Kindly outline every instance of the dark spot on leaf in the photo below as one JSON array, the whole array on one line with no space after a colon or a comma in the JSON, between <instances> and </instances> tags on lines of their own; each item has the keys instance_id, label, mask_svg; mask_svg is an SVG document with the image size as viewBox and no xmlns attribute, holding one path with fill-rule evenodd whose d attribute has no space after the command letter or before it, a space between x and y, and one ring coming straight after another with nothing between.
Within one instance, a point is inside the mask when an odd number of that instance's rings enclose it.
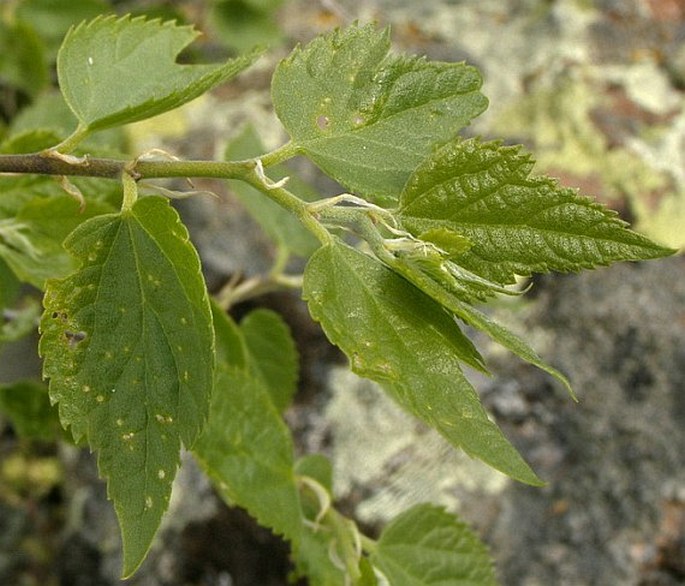
<instances>
[{"instance_id":1,"label":"dark spot on leaf","mask_svg":"<svg viewBox=\"0 0 685 586\"><path fill-rule=\"evenodd\" d=\"M67 330L63 333L68 342L69 348L73 349L77 347L79 343L86 339L87 333L82 331L74 332Z\"/></svg>"},{"instance_id":2,"label":"dark spot on leaf","mask_svg":"<svg viewBox=\"0 0 685 586\"><path fill-rule=\"evenodd\" d=\"M330 120L327 116L323 115L320 115L317 119L316 123L319 128L319 129L324 130L328 129L330 125Z\"/></svg>"}]
</instances>

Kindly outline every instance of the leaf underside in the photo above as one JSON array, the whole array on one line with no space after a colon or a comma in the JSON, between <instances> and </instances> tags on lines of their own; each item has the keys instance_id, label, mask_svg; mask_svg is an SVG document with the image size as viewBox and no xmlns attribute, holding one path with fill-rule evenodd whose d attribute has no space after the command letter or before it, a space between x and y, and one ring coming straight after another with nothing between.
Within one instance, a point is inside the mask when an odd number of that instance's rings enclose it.
<instances>
[{"instance_id":1,"label":"leaf underside","mask_svg":"<svg viewBox=\"0 0 685 586\"><path fill-rule=\"evenodd\" d=\"M469 340L462 334L453 318L435 302L404 279L374 259L340 242L322 248L314 254L306 268L303 293L313 317L320 322L328 338L345 352L355 373L380 382L400 405L438 431L455 446L510 476L523 482L539 486L541 482L485 412L475 391L463 374L459 361L483 369L482 360Z\"/></svg>"},{"instance_id":2,"label":"leaf underside","mask_svg":"<svg viewBox=\"0 0 685 586\"><path fill-rule=\"evenodd\" d=\"M152 197L139 200L128 213L100 215L77 227L64 244L81 263L79 270L64 279L48 281L41 324L40 352L44 359L44 376L50 379L50 398L58 404L62 425L69 426L76 441L85 436L91 448L97 451L100 474L108 480L108 495L113 501L121 525L124 553L124 576L130 575L144 558L168 504L172 483L177 469L181 444L192 446L207 416L212 385L214 353L212 320L198 257L178 216L165 199Z\"/></svg>"}]
</instances>

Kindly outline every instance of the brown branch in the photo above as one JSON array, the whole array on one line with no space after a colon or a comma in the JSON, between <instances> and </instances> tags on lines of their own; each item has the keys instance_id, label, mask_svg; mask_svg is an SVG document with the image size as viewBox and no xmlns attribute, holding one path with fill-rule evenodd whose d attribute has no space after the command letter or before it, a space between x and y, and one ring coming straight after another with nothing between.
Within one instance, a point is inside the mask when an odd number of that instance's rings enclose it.
<instances>
[{"instance_id":1,"label":"brown branch","mask_svg":"<svg viewBox=\"0 0 685 586\"><path fill-rule=\"evenodd\" d=\"M120 179L122 172L126 171L137 180L144 178L186 177L243 178L255 169L256 163L251 160L233 162L229 161L172 161L124 160L86 157L82 158L56 154L47 151L39 153L0 155L0 173L53 175L62 176L85 176L115 179Z\"/></svg>"},{"instance_id":2,"label":"brown branch","mask_svg":"<svg viewBox=\"0 0 685 586\"><path fill-rule=\"evenodd\" d=\"M77 163L41 153L32 153L30 154L18 154L0 155L0 173L31 174L66 176L86 176L119 179L128 161L112 159L91 158L87 157Z\"/></svg>"}]
</instances>

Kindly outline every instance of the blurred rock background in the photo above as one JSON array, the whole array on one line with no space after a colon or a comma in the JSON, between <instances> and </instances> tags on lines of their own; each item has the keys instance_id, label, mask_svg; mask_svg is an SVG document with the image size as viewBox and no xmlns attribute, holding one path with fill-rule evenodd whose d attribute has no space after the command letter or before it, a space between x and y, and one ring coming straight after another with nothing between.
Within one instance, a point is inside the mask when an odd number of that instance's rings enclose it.
<instances>
[{"instance_id":1,"label":"blurred rock background","mask_svg":"<svg viewBox=\"0 0 685 586\"><path fill-rule=\"evenodd\" d=\"M547 376L478 339L497 377L474 377L483 400L506 432L548 485L541 490L519 485L458 453L396 408L373 384L351 376L339 354L329 347L295 295L273 294L234 308L238 315L258 303L280 310L292 326L303 360L302 389L287 416L302 451L323 451L333 458L341 507L372 532L406 506L430 499L460 513L490 546L503 585L601 585L669 586L685 583L685 261L678 257L643 264L626 264L579 275L554 275L536 279L532 291L522 300L497 302L489 309L495 317L532 341L542 356L569 376L581 400L575 405ZM229 141L251 122L269 149L285 141L270 108L269 81L274 64L296 43L357 20L391 24L395 49L443 60L466 60L481 68L491 106L466 132L526 145L538 161L536 169L607 203L651 238L678 248L685 244L685 5L682 0L428 0L212 1L160 2L112 2L119 13L132 9L178 16L208 31L201 50L218 55L266 41L274 44L272 52L252 72L177 112L135 126L126 137L135 153L159 146L180 157L221 157ZM119 530L90 454L70 447L23 441L0 413L0 584L31 586L119 584ZM226 509L188 457L175 484L172 506L155 549L130 585L278 585L288 583L287 548L240 511ZM196 185L220 196L188 199L179 205L203 258L208 284L214 291L235 275L246 277L268 270L274 251L224 183L198 181ZM4 347L0 359L0 381L37 373L34 340ZM304 163L297 171L328 195L337 188ZM33 0L33 4L58 12L65 3ZM86 8L106 3L80 1Z\"/></svg>"}]
</instances>

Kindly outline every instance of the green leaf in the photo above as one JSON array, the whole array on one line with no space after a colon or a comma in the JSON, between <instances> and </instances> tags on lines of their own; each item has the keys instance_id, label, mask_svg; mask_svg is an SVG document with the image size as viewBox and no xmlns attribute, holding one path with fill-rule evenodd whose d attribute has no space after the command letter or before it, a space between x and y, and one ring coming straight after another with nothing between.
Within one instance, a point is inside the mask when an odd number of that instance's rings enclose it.
<instances>
[{"instance_id":1,"label":"green leaf","mask_svg":"<svg viewBox=\"0 0 685 586\"><path fill-rule=\"evenodd\" d=\"M425 586L434 585L493 586L497 584L491 559L486 548L468 527L441 508L423 503L405 511L385 527L378 541L376 550L371 557L371 562L384 573L389 583L395 586Z\"/></svg>"},{"instance_id":2,"label":"green leaf","mask_svg":"<svg viewBox=\"0 0 685 586\"><path fill-rule=\"evenodd\" d=\"M69 106L79 120L81 129L89 131L128 123L147 118L178 107L233 77L252 63L259 56L257 52L215 65L181 65L174 62L178 53L193 41L200 33L187 26L176 26L173 22L148 21L143 17L132 18L100 17L71 29L67 35L58 54L57 67L60 87Z\"/></svg>"},{"instance_id":3,"label":"green leaf","mask_svg":"<svg viewBox=\"0 0 685 586\"><path fill-rule=\"evenodd\" d=\"M242 204L272 240L280 247L302 257L308 257L318 246L318 242L312 234L304 228L300 221L291 213L243 181L228 181L232 191L240 200ZM264 152L264 148L253 127L249 125L240 135L227 146L225 157L229 160L240 160L256 157ZM288 189L306 201L313 201L319 194L284 165L277 165L268 169L269 178L276 181L288 176Z\"/></svg>"},{"instance_id":4,"label":"green leaf","mask_svg":"<svg viewBox=\"0 0 685 586\"><path fill-rule=\"evenodd\" d=\"M71 134L77 121L61 94L57 90L41 93L30 105L24 108L11 122L9 134L0 147L0 152L17 153L26 153L35 152L55 146ZM111 157L127 151L127 138L119 127L96 134L84 142L79 150L93 156L101 155Z\"/></svg>"},{"instance_id":5,"label":"green leaf","mask_svg":"<svg viewBox=\"0 0 685 586\"><path fill-rule=\"evenodd\" d=\"M0 221L0 254L20 279L33 285L40 289L44 288L46 279L63 277L74 268L73 260L62 247L62 241L74 228L87 219L110 209L94 201L81 212L79 202L71 196L62 195L57 197L45 198L35 197L20 209L15 218Z\"/></svg>"},{"instance_id":6,"label":"green leaf","mask_svg":"<svg viewBox=\"0 0 685 586\"><path fill-rule=\"evenodd\" d=\"M406 256L399 256L392 262L391 268L397 272L447 310L469 325L486 333L497 342L524 360L547 372L561 382L573 398L576 398L567 378L557 370L545 363L525 341L481 312L474 308L469 302L472 293L454 286L445 276L444 265L450 261L436 260L437 266L418 263L416 259L409 260ZM431 257L424 257L425 261ZM498 290L493 287L493 292Z\"/></svg>"},{"instance_id":7,"label":"green leaf","mask_svg":"<svg viewBox=\"0 0 685 586\"><path fill-rule=\"evenodd\" d=\"M12 422L14 428L20 436L29 439L50 440L59 439L61 430L57 413L57 409L51 406L46 385L33 381L18 381L13 383L0 386L0 411L7 415Z\"/></svg>"},{"instance_id":8,"label":"green leaf","mask_svg":"<svg viewBox=\"0 0 685 586\"><path fill-rule=\"evenodd\" d=\"M297 576L307 577L307 583L313 586L339 586L345 583L346 577L339 567L335 565L331 559L331 536L329 532L320 529L316 530L309 525L305 525L299 546L293 548L293 555Z\"/></svg>"},{"instance_id":9,"label":"green leaf","mask_svg":"<svg viewBox=\"0 0 685 586\"><path fill-rule=\"evenodd\" d=\"M487 334L500 344L524 360L553 376L564 385L572 398L577 399L568 379L562 373L545 363L531 347L521 338L483 313L468 304L454 300L448 307L453 310L458 317L473 327L482 331Z\"/></svg>"},{"instance_id":10,"label":"green leaf","mask_svg":"<svg viewBox=\"0 0 685 586\"><path fill-rule=\"evenodd\" d=\"M9 219L13 218L18 214L22 207L28 203L31 199L45 195L47 182L45 177L26 176L0 177L0 220Z\"/></svg>"},{"instance_id":11,"label":"green leaf","mask_svg":"<svg viewBox=\"0 0 685 586\"><path fill-rule=\"evenodd\" d=\"M0 310L3 310L13 304L19 294L20 286L20 282L14 273L0 255Z\"/></svg>"},{"instance_id":12,"label":"green leaf","mask_svg":"<svg viewBox=\"0 0 685 586\"><path fill-rule=\"evenodd\" d=\"M234 362L218 362L209 419L203 433L192 450L203 468L214 482L221 495L230 503L245 508L262 525L270 528L294 542L299 542L302 523L298 490L295 483L292 438L263 384L246 369L237 367ZM229 339L227 335L218 335L217 340L217 356L230 356L236 340L230 341L230 348L222 348L222 344ZM240 335L236 327L227 324L229 317L215 314L218 329Z\"/></svg>"},{"instance_id":13,"label":"green leaf","mask_svg":"<svg viewBox=\"0 0 685 586\"><path fill-rule=\"evenodd\" d=\"M407 410L437 430L451 443L515 479L534 485L542 483L485 412L475 391L465 377L459 365L459 360L483 370L482 358L451 317L436 303L406 280L372 258L341 243L324 246L313 255L306 269L303 293L313 317L320 322L328 338L346 353L355 372L383 384L394 399Z\"/></svg>"},{"instance_id":14,"label":"green leaf","mask_svg":"<svg viewBox=\"0 0 685 586\"><path fill-rule=\"evenodd\" d=\"M4 139L0 145L0 154L23 154L34 153L46 149L55 145L60 141L60 136L48 128L42 129L23 131L16 134L12 133Z\"/></svg>"},{"instance_id":15,"label":"green leaf","mask_svg":"<svg viewBox=\"0 0 685 586\"><path fill-rule=\"evenodd\" d=\"M240 326L247 348L249 365L252 376L261 381L268 392L276 408L281 412L289 406L296 391L299 372L299 359L295 345L287 325L280 315L267 309L258 309L250 313L241 321Z\"/></svg>"},{"instance_id":16,"label":"green leaf","mask_svg":"<svg viewBox=\"0 0 685 586\"><path fill-rule=\"evenodd\" d=\"M19 22L10 25L0 20L0 80L25 92L30 95L35 95L49 84L48 67L42 40L29 25Z\"/></svg>"},{"instance_id":17,"label":"green leaf","mask_svg":"<svg viewBox=\"0 0 685 586\"><path fill-rule=\"evenodd\" d=\"M277 21L277 11L283 3L283 0L218 0L213 3L210 15L213 24L217 31L217 37L227 46L240 52L256 45L275 45L282 40L282 32Z\"/></svg>"},{"instance_id":18,"label":"green leaf","mask_svg":"<svg viewBox=\"0 0 685 586\"><path fill-rule=\"evenodd\" d=\"M496 294L517 295L519 293L467 271L451 260L470 248L470 242L467 249L458 245L457 240L440 243L443 247L425 238L433 238L438 231L459 236L448 230L436 229L421 234L419 239L403 237L383 240L383 248L394 255L396 262L390 264L399 272L412 280L408 275L425 274L447 291L461 299L470 302L484 301Z\"/></svg>"},{"instance_id":19,"label":"green leaf","mask_svg":"<svg viewBox=\"0 0 685 586\"><path fill-rule=\"evenodd\" d=\"M233 320L229 318L226 314L216 303L212 301L211 306L215 332L216 360L217 367L222 365L235 367L242 370L247 369L247 350L244 338L240 330Z\"/></svg>"},{"instance_id":20,"label":"green leaf","mask_svg":"<svg viewBox=\"0 0 685 586\"><path fill-rule=\"evenodd\" d=\"M295 471L297 475L309 477L313 479L326 489L329 493L333 494L333 470L331 462L327 457L321 454L308 454L298 459L295 465Z\"/></svg>"},{"instance_id":21,"label":"green leaf","mask_svg":"<svg viewBox=\"0 0 685 586\"><path fill-rule=\"evenodd\" d=\"M188 234L173 208L163 198L151 197L138 200L130 211L99 216L80 225L65 242L66 249L82 263L78 271L63 279L48 281L39 350L44 359L43 375L50 380L51 401L58 403L62 425L70 427L76 441L85 436L93 450L97 450L100 474L108 479L108 495L113 501L122 530L124 554L124 575L130 575L143 560L168 504L172 483L178 466L181 443L191 447L207 419L213 376L214 348L211 312L197 254L188 239Z\"/></svg>"},{"instance_id":22,"label":"green leaf","mask_svg":"<svg viewBox=\"0 0 685 586\"><path fill-rule=\"evenodd\" d=\"M363 557L360 560L359 565L360 573L361 575L355 586L378 586L379 582L373 567L367 558Z\"/></svg>"},{"instance_id":23,"label":"green leaf","mask_svg":"<svg viewBox=\"0 0 685 586\"><path fill-rule=\"evenodd\" d=\"M441 228L454 231L468 239L473 246L457 258L459 266L484 278L502 284L515 283L515 274L524 276L551 271L575 271L624 260L637 260L661 257L673 252L626 228L626 224L612 211L588 198L579 196L574 190L561 187L550 178L530 176L533 163L529 156L521 153L519 147L506 147L496 142L482 143L476 139L462 142L453 141L434 153L414 172L401 195L398 217L405 228L415 235Z\"/></svg>"},{"instance_id":24,"label":"green leaf","mask_svg":"<svg viewBox=\"0 0 685 586\"><path fill-rule=\"evenodd\" d=\"M57 51L65 35L70 27L82 21L94 18L110 9L109 3L104 0L70 0L66 2L62 0L24 0L19 2L16 11L17 18L27 25L33 27L42 39L46 41L53 58Z\"/></svg>"},{"instance_id":25,"label":"green leaf","mask_svg":"<svg viewBox=\"0 0 685 586\"><path fill-rule=\"evenodd\" d=\"M315 39L303 48L297 48L276 69L272 84L273 101L277 114L297 146L329 175L348 188L381 203L393 204L412 171L428 156L435 145L450 139L473 118L485 110L488 102L479 91L481 78L477 70L462 63L434 62L419 58L389 55L389 30L377 31L373 25L362 26L354 25Z\"/></svg>"}]
</instances>

